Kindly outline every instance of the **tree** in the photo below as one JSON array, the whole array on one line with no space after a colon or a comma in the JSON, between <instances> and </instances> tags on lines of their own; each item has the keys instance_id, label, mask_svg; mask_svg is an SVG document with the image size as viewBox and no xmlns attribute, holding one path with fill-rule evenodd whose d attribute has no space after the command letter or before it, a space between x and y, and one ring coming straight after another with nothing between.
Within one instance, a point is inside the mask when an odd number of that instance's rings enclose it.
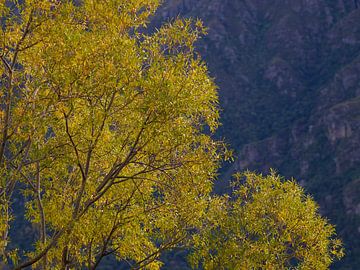
<instances>
[{"instance_id":1,"label":"tree","mask_svg":"<svg viewBox=\"0 0 360 270\"><path fill-rule=\"evenodd\" d=\"M317 205L311 197L306 195L301 187L293 181L284 181L273 172L268 177L249 172L242 174L237 174L233 184L234 189L232 199L228 196L219 197L212 205L200 233L194 236L194 251L190 258L195 269L200 265L206 270L215 269L309 269L328 269L331 263L344 255L340 240L336 238L334 227L319 215Z\"/></svg>"},{"instance_id":2,"label":"tree","mask_svg":"<svg viewBox=\"0 0 360 270\"><path fill-rule=\"evenodd\" d=\"M32 265L44 269L64 269L86 267L94 270L106 255L115 254L119 260L126 260L135 268L158 269L160 264L157 259L161 250L171 248L186 238L189 229L199 224L223 150L221 143L216 142L202 131L206 127L213 131L218 126L217 94L215 85L208 75L206 67L194 53L193 44L205 30L199 21L179 20L165 25L154 34L146 36L141 29L159 4L156 0L123 0L105 1L85 0L77 4L72 1L29 0L25 1L0 2L3 21L1 50L2 70L1 97L1 161L1 251L4 259L12 259L16 270ZM7 249L9 225L16 216L11 214L11 200L15 188L20 188L27 200L27 219L39 226L39 237L34 250L25 252L26 261L18 261L15 252Z\"/></svg>"},{"instance_id":3,"label":"tree","mask_svg":"<svg viewBox=\"0 0 360 270\"><path fill-rule=\"evenodd\" d=\"M0 117L0 214L0 249L2 259L16 270L30 266L37 269L96 269L106 255L113 255L120 261L128 262L132 269L160 269L161 263L158 259L161 252L182 245L192 245L198 236L210 237L205 226L216 207L223 199L210 194L220 161L230 156L223 143L213 140L210 135L218 126L218 101L216 87L209 76L205 65L194 51L194 43L206 31L200 21L176 20L163 26L153 34L145 34L143 28L160 3L156 0L91 0L75 1L43 0L9 1L1 0L0 5L2 19L0 55L2 66ZM20 191L26 203L26 217L38 230L38 239L29 250L11 249L9 235L13 219L22 218L11 212L14 194ZM224 218L222 212L216 212L219 219Z\"/></svg>"}]
</instances>

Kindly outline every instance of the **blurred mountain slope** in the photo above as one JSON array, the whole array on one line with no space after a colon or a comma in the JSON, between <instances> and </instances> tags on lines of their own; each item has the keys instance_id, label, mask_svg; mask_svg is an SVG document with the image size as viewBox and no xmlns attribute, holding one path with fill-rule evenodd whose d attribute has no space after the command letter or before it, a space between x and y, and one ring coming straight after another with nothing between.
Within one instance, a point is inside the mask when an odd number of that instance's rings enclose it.
<instances>
[{"instance_id":1,"label":"blurred mountain slope","mask_svg":"<svg viewBox=\"0 0 360 270\"><path fill-rule=\"evenodd\" d=\"M360 262L360 2L353 0L167 0L154 19L155 23L177 16L201 18L209 29L209 33L199 44L199 49L219 87L222 112L222 126L219 131L219 136L224 137L237 151L238 159L224 175L229 176L236 169L249 169L266 172L270 167L274 167L283 175L297 178L322 206L321 210L335 224L346 245L347 257L333 269L358 269Z\"/></svg>"}]
</instances>

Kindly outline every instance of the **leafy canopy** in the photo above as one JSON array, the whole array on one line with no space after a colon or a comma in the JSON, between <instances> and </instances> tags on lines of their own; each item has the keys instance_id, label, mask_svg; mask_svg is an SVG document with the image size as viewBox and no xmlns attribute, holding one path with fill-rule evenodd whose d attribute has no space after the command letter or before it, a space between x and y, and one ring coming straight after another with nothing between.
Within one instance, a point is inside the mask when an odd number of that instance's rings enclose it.
<instances>
[{"instance_id":1,"label":"leafy canopy","mask_svg":"<svg viewBox=\"0 0 360 270\"><path fill-rule=\"evenodd\" d=\"M139 28L144 25L159 3L153 0L100 1L86 0L77 5L70 1L23 1L1 2L1 11L4 22L1 51L2 69L1 98L5 101L1 109L0 127L4 134L1 140L4 150L1 156L1 195L2 201L1 248L4 259L11 259L20 268L31 265L51 266L55 269L86 266L94 269L105 255L115 254L119 260L128 260L134 267L159 268L158 256L162 249L173 247L185 238L189 229L199 224L224 148L201 131L206 126L214 131L218 124L217 97L216 87L208 75L206 67L194 53L193 44L204 31L200 22L178 20L164 26L152 35L144 35ZM26 198L27 219L40 227L40 236L33 251L25 251L26 262L18 262L14 254L7 250L8 230L12 216L10 211L12 194L16 187L21 187Z\"/></svg>"},{"instance_id":2,"label":"leafy canopy","mask_svg":"<svg viewBox=\"0 0 360 270\"><path fill-rule=\"evenodd\" d=\"M215 131L218 125L218 100L216 88L204 64L194 50L194 43L205 31L200 21L176 20L163 26L153 34L144 34L143 28L160 3L156 0L87 0L77 1L42 0L10 1L0 0L0 11L2 20L0 52L1 63L0 106L0 255L5 264L21 269L31 266L38 269L96 269L105 256L113 255L120 261L127 262L132 269L159 269L162 264L158 259L162 251L195 243L195 262L202 258L205 268L211 269L211 261L224 262L224 268L234 269L235 257L251 255L250 260L274 263L275 253L290 247L283 237L292 242L293 233L280 234L274 222L265 227L279 197L273 192L258 195L261 201L270 200L273 204L256 203L256 209L243 209L244 202L225 210L223 206L231 203L227 198L211 195L212 187L220 161L229 155L223 143L214 141L205 130ZM307 218L301 229L313 233L312 228L319 225L322 229L319 253L309 253L307 248L300 249L305 260L324 255L324 266L330 262L327 254L333 229L315 213L315 207L311 200L305 204L295 196L287 197L288 205L284 204L284 223L289 229L296 219L296 211L286 207L293 205ZM13 202L20 190L26 202L26 218L36 229L37 241L27 250L18 250L12 246L9 234L14 219L23 218L12 213ZM241 239L244 228L260 239L264 233L272 235L270 246L263 241L252 243ZM214 257L212 250L205 250L215 244L221 248ZM220 242L219 233L227 235L227 241ZM268 257L262 255L266 249Z\"/></svg>"},{"instance_id":3,"label":"leafy canopy","mask_svg":"<svg viewBox=\"0 0 360 270\"><path fill-rule=\"evenodd\" d=\"M190 259L195 268L201 265L205 270L216 269L297 269L306 270L317 269L321 270L328 269L331 263L344 255L340 240L335 238L335 228L319 215L317 205L311 197L305 195L303 189L293 181L284 181L273 172L268 177L249 172L242 174L237 174L233 184L233 197L225 196L213 202L200 233L194 236L194 251Z\"/></svg>"}]
</instances>

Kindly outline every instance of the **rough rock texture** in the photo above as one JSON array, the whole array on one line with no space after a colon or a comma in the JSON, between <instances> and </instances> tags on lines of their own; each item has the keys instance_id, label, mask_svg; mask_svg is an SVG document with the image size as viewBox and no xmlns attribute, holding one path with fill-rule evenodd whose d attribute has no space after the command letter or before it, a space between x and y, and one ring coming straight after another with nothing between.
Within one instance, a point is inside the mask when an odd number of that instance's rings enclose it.
<instances>
[{"instance_id":1,"label":"rough rock texture","mask_svg":"<svg viewBox=\"0 0 360 270\"><path fill-rule=\"evenodd\" d=\"M275 168L283 175L297 178L321 205L321 210L335 224L346 245L347 257L341 262L335 265L333 269L358 269L360 260L360 1L353 0L167 0L155 19L156 22L176 15L202 18L209 29L209 35L199 43L199 50L207 62L210 70L219 86L223 124L218 135L225 137L238 152L238 158L225 175L229 175L236 169L252 169L266 172L271 167Z\"/></svg>"}]
</instances>

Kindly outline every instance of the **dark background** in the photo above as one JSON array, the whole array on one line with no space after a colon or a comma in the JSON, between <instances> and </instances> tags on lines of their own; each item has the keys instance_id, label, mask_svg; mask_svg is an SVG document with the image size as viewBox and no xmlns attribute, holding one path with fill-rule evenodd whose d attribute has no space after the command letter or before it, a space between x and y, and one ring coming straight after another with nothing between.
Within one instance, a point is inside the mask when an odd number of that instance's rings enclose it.
<instances>
[{"instance_id":1,"label":"dark background","mask_svg":"<svg viewBox=\"0 0 360 270\"><path fill-rule=\"evenodd\" d=\"M198 48L218 86L222 110L221 127L217 135L229 142L236 152L236 161L232 164L226 164L217 188L222 191L234 170L250 169L266 173L270 167L276 168L281 175L296 178L317 201L321 206L321 212L329 218L330 222L336 225L338 233L345 243L346 257L340 262L334 265L333 269L360 269L360 3L354 0L166 0L154 20L155 24L176 16L201 18L209 29L209 34L199 42ZM175 269L173 265L167 269Z\"/></svg>"}]
</instances>

